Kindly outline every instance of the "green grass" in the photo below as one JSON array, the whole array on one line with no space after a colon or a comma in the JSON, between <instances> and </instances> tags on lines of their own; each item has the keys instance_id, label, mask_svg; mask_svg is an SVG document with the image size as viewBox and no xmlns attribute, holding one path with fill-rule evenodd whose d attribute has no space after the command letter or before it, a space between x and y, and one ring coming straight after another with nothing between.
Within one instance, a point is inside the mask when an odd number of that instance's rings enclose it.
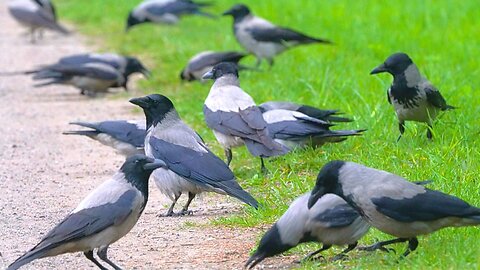
<instances>
[{"instance_id":1,"label":"green grass","mask_svg":"<svg viewBox=\"0 0 480 270\"><path fill-rule=\"evenodd\" d=\"M277 57L275 66L267 72L242 72L240 85L259 103L270 100L289 100L325 108L336 108L355 118L355 122L338 128L369 128L364 136L350 139L344 143L328 145L320 149L306 149L267 162L272 174L265 178L259 174L259 161L250 157L245 149L234 150L233 170L242 183L265 207L256 212L246 206L243 213L216 220L213 223L234 227L271 224L283 213L294 198L311 189L319 169L327 162L335 159L350 160L398 174L412 180L434 179L430 187L457 196L480 207L480 183L478 175L480 171L479 132L480 99L475 91L480 85L479 45L480 27L480 10L476 0L456 1L293 1L289 0L261 1L244 1L255 13L276 23L300 30L311 35L330 39L335 42L334 46L312 45L295 48ZM233 36L230 18L207 19L203 17L186 17L176 26L142 25L124 34L125 19L129 9L140 1L96 0L57 0L60 17L76 24L80 32L90 35L102 50L139 56L153 71L154 77L150 80L141 80L139 86L147 93L160 93L172 98L183 119L200 133L216 153L223 157L223 152L203 121L202 106L211 84L181 83L178 77L180 70L191 56L202 50L241 50ZM408 52L425 75L439 88L448 102L460 108L442 115L435 123L435 139L431 143L425 138L426 126L409 122L403 139L397 144L398 128L393 110L386 100L386 90L393 79L388 75L369 76L369 71L382 62L387 56L396 51ZM392 263L398 255L379 252L366 256L359 252L353 253L354 259L330 265L329 268L383 269L480 269L480 231L478 227L446 229L420 239L420 246L414 254L399 263ZM365 244L392 238L373 229L361 242ZM231 6L236 1L218 0L209 10L217 14ZM318 246L304 245L292 252L304 253ZM309 264L301 267L316 269L318 265ZM255 59L250 57L244 62L253 64ZM403 250L404 245L398 245L397 254Z\"/></svg>"}]
</instances>

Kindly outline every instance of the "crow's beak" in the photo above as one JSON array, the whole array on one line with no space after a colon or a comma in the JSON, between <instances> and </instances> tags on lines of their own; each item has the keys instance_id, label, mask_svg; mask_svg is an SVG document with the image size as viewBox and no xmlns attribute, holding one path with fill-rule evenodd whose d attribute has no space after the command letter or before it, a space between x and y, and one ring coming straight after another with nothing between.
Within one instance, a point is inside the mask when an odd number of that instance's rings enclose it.
<instances>
[{"instance_id":1,"label":"crow's beak","mask_svg":"<svg viewBox=\"0 0 480 270\"><path fill-rule=\"evenodd\" d=\"M142 167L146 170L154 170L162 167L166 168L167 166L167 165L163 160L157 159L149 159L148 162L150 162L146 164Z\"/></svg>"},{"instance_id":2,"label":"crow's beak","mask_svg":"<svg viewBox=\"0 0 480 270\"><path fill-rule=\"evenodd\" d=\"M313 190L308 201L308 207L309 209L315 205L315 204L318 200L319 199L325 194L324 188L322 187L318 187L316 186Z\"/></svg>"},{"instance_id":3,"label":"crow's beak","mask_svg":"<svg viewBox=\"0 0 480 270\"><path fill-rule=\"evenodd\" d=\"M202 79L206 80L207 79L213 79L213 75L214 75L212 70L206 73L202 76Z\"/></svg>"},{"instance_id":4,"label":"crow's beak","mask_svg":"<svg viewBox=\"0 0 480 270\"><path fill-rule=\"evenodd\" d=\"M386 69L385 64L382 64L378 66L370 72L370 75L386 72L387 72L387 67Z\"/></svg>"},{"instance_id":5,"label":"crow's beak","mask_svg":"<svg viewBox=\"0 0 480 270\"><path fill-rule=\"evenodd\" d=\"M255 254L251 256L244 266L245 269L251 269L266 258L266 255L262 253L263 254L259 254L255 253Z\"/></svg>"},{"instance_id":6,"label":"crow's beak","mask_svg":"<svg viewBox=\"0 0 480 270\"><path fill-rule=\"evenodd\" d=\"M138 106L142 108L147 108L149 105L148 101L148 97L141 97L137 98L133 98L129 100L129 102Z\"/></svg>"},{"instance_id":7,"label":"crow's beak","mask_svg":"<svg viewBox=\"0 0 480 270\"><path fill-rule=\"evenodd\" d=\"M146 78L150 78L151 77L151 73L148 69L143 67L140 71L140 73L142 73Z\"/></svg>"},{"instance_id":8,"label":"crow's beak","mask_svg":"<svg viewBox=\"0 0 480 270\"><path fill-rule=\"evenodd\" d=\"M226 11L221 14L223 16L232 15L233 14L231 9L230 9Z\"/></svg>"}]
</instances>

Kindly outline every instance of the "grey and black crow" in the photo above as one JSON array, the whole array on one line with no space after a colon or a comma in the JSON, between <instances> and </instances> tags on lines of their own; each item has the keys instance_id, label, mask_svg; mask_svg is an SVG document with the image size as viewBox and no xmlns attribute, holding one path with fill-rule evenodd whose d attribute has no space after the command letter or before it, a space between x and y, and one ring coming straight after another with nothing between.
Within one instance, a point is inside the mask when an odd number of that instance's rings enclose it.
<instances>
[{"instance_id":1,"label":"grey and black crow","mask_svg":"<svg viewBox=\"0 0 480 270\"><path fill-rule=\"evenodd\" d=\"M245 144L252 155L261 158L261 167L263 172L267 171L264 165L263 158L276 156L286 154L290 149L274 141L269 132L261 111L256 105L252 97L242 90L239 86L238 73L238 69L236 65L231 63L220 63L202 77L205 79L211 79L215 80L205 101L203 110L206 122L209 128L212 129L217 140L223 147L227 158L228 166L232 159L232 153L231 148L241 146Z\"/></svg>"},{"instance_id":2,"label":"grey and black crow","mask_svg":"<svg viewBox=\"0 0 480 270\"><path fill-rule=\"evenodd\" d=\"M212 18L216 16L209 13L202 11L201 8L211 5L208 3L200 3L189 0L145 0L132 10L128 15L126 29L128 31L132 27L139 24L148 23L152 23L175 24L179 21L181 16L186 15L200 15Z\"/></svg>"},{"instance_id":3,"label":"grey and black crow","mask_svg":"<svg viewBox=\"0 0 480 270\"><path fill-rule=\"evenodd\" d=\"M230 9L224 12L223 15L231 15L234 20L233 28L236 39L247 51L253 54L257 57L257 68L260 64L262 59L266 59L270 65L273 65L274 57L291 47L303 44L322 43L331 45L331 41L311 37L288 28L277 26L262 18L254 16L246 5L241 4L237 4Z\"/></svg>"},{"instance_id":4,"label":"grey and black crow","mask_svg":"<svg viewBox=\"0 0 480 270\"><path fill-rule=\"evenodd\" d=\"M38 31L40 37L41 37L43 28L59 32L63 34L68 34L69 32L66 28L60 25L57 21L57 17L55 9L51 1L49 0L16 0L9 2L8 7L9 11L13 18L21 24L29 29L32 43L36 41L35 33Z\"/></svg>"},{"instance_id":5,"label":"grey and black crow","mask_svg":"<svg viewBox=\"0 0 480 270\"><path fill-rule=\"evenodd\" d=\"M42 66L33 70L9 73L6 75L25 74L32 74L34 80L50 80L45 83L41 83L36 86L42 86L52 84L69 84L81 89L82 94L88 93L93 94L97 92L106 92L108 88L123 87L126 91L129 77L134 73L142 73L145 77L150 77L150 72L136 57L123 56L112 53L88 53L86 54L78 54L64 57L59 59L56 63Z\"/></svg>"},{"instance_id":6,"label":"grey and black crow","mask_svg":"<svg viewBox=\"0 0 480 270\"><path fill-rule=\"evenodd\" d=\"M69 65L76 65L74 66L82 65L90 63L101 63L106 64L111 66L117 70L122 74L125 79L124 84L120 85L115 85L111 87L122 87L128 90L127 87L129 76L135 73L139 73L143 74L147 78L152 74L143 64L140 60L135 57L121 55L113 53L87 53L85 54L78 54L64 57L59 59L58 64Z\"/></svg>"},{"instance_id":7,"label":"grey and black crow","mask_svg":"<svg viewBox=\"0 0 480 270\"><path fill-rule=\"evenodd\" d=\"M196 195L206 191L229 195L238 199L256 208L258 207L257 201L248 193L241 188L232 172L225 163L208 149L198 134L181 120L171 101L165 96L154 94L148 96L131 99L130 102L141 107L144 111L146 117L147 135L145 141L145 151L148 157L157 157L165 161L168 167L156 170L153 174L154 180L161 192L170 198L173 202L165 216L170 216L174 214L174 206L182 193L188 193L188 201L179 214L183 215L192 213L187 209Z\"/></svg>"},{"instance_id":8,"label":"grey and black crow","mask_svg":"<svg viewBox=\"0 0 480 270\"><path fill-rule=\"evenodd\" d=\"M268 130L271 137L276 141L284 145L290 149L301 148L308 146L319 147L327 143L334 143L343 141L347 139L347 137L361 135L364 130L330 130L330 127L335 126L329 122L308 116L300 112L282 109L275 109L264 111L262 107L260 107L263 117L267 123Z\"/></svg>"},{"instance_id":9,"label":"grey and black crow","mask_svg":"<svg viewBox=\"0 0 480 270\"><path fill-rule=\"evenodd\" d=\"M64 132L65 135L83 135L89 137L117 150L117 152L127 157L136 154L144 154L144 143L146 135L146 130L145 121L111 120L112 121L94 122L72 122L69 124L90 128L87 130L77 130Z\"/></svg>"},{"instance_id":10,"label":"grey and black crow","mask_svg":"<svg viewBox=\"0 0 480 270\"><path fill-rule=\"evenodd\" d=\"M269 101L263 103L259 105L260 109L264 112L272 110L286 110L299 112L301 113L317 119L329 122L352 122L352 119L347 118L339 116L341 113L337 110L324 110L316 108L312 106L283 101Z\"/></svg>"},{"instance_id":11,"label":"grey and black crow","mask_svg":"<svg viewBox=\"0 0 480 270\"><path fill-rule=\"evenodd\" d=\"M459 198L412 183L401 177L388 172L367 167L353 162L333 161L326 164L319 172L316 184L307 203L310 209L324 194L331 193L338 195L360 213L370 225L388 234L399 238L381 242L365 248L363 250L374 250L378 249L385 250L384 246L395 243L408 242L408 248L402 255L406 256L417 248L418 244L417 236L428 234L440 229L447 227L471 226L480 224L480 209L472 206Z\"/></svg>"},{"instance_id":12,"label":"grey and black crow","mask_svg":"<svg viewBox=\"0 0 480 270\"><path fill-rule=\"evenodd\" d=\"M86 94L90 96L94 96L98 93L103 93L107 92L109 88L125 85L126 79L123 74L108 64L100 63L86 63L88 64L78 65L55 64L44 68L37 72L33 76L33 80L38 81L43 81L33 85L36 87L41 87L56 84L62 84L74 86L80 89L82 94Z\"/></svg>"},{"instance_id":13,"label":"grey and black crow","mask_svg":"<svg viewBox=\"0 0 480 270\"><path fill-rule=\"evenodd\" d=\"M129 232L137 222L144 209L148 199L148 180L152 171L166 165L163 161L149 158L144 155L135 155L128 158L117 173L94 190L62 221L55 227L34 247L10 265L6 270L14 270L36 259L74 252L83 252L86 257L101 269L108 269L93 257L93 250L98 249L97 254L100 259L115 269L121 269L108 258L107 253L109 245L117 241Z\"/></svg>"},{"instance_id":14,"label":"grey and black crow","mask_svg":"<svg viewBox=\"0 0 480 270\"><path fill-rule=\"evenodd\" d=\"M384 63L372 70L370 74L375 74L385 72L389 73L394 77L393 82L387 93L388 102L393 105L399 122L400 135L397 140L398 141L404 132L405 128L405 121L414 121L427 123L428 127L427 134L427 139L432 139L432 123L439 112L454 108L453 106L447 105L446 101L437 89L424 77L420 73L417 67L406 53L395 53L388 57Z\"/></svg>"},{"instance_id":15,"label":"grey and black crow","mask_svg":"<svg viewBox=\"0 0 480 270\"><path fill-rule=\"evenodd\" d=\"M180 78L187 81L202 80L202 76L207 72L211 70L216 64L223 62L231 62L237 64L244 57L248 55L245 53L232 51L222 52L205 51L197 54L190 59L186 67L182 70L180 74Z\"/></svg>"},{"instance_id":16,"label":"grey and black crow","mask_svg":"<svg viewBox=\"0 0 480 270\"><path fill-rule=\"evenodd\" d=\"M309 254L304 260L309 259L321 252L328 249L333 245L348 245L348 247L334 258L334 260L340 259L357 246L357 241L368 232L370 225L351 207L341 198L332 194L327 194L315 202L313 206L308 209L307 204L311 193L307 193L296 199L282 216L265 234L262 238L256 251L249 259L245 265L248 269L252 268L266 258L280 254L296 246L301 243L312 242L316 242L324 244L322 248Z\"/></svg>"}]
</instances>

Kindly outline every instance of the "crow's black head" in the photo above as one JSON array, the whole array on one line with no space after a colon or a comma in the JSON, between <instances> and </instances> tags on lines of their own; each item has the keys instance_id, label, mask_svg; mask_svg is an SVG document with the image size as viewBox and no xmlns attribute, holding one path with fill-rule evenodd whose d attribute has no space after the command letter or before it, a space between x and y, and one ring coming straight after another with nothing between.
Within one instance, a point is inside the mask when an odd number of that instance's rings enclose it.
<instances>
[{"instance_id":1,"label":"crow's black head","mask_svg":"<svg viewBox=\"0 0 480 270\"><path fill-rule=\"evenodd\" d=\"M375 74L385 72L387 72L393 75L398 75L403 73L413 62L407 54L399 52L400 53L395 53L388 57L383 64L380 65L373 70L372 70L370 74Z\"/></svg>"},{"instance_id":2,"label":"crow's black head","mask_svg":"<svg viewBox=\"0 0 480 270\"><path fill-rule=\"evenodd\" d=\"M132 74L137 72L141 73L146 77L148 78L149 77L151 73L150 72L137 58L133 57L126 57L127 61L126 69L124 74L126 77Z\"/></svg>"},{"instance_id":3,"label":"crow's black head","mask_svg":"<svg viewBox=\"0 0 480 270\"><path fill-rule=\"evenodd\" d=\"M152 125L162 121L165 117L168 112L175 111L174 106L170 99L165 96L158 94L154 94L146 96L137 98L129 99L130 103L134 104L142 108L145 114L147 122L147 129Z\"/></svg>"},{"instance_id":4,"label":"crow's black head","mask_svg":"<svg viewBox=\"0 0 480 270\"><path fill-rule=\"evenodd\" d=\"M324 195L328 193L333 193L341 197L344 194L338 194L339 180L339 172L341 168L345 165L345 161L335 160L337 161L332 161L323 166L319 173L317 177L316 183L311 193L311 195L308 201L308 208L310 208Z\"/></svg>"},{"instance_id":5,"label":"crow's black head","mask_svg":"<svg viewBox=\"0 0 480 270\"><path fill-rule=\"evenodd\" d=\"M227 15L230 15L236 20L242 19L243 18L251 13L250 9L245 5L243 4L239 4L235 5L231 8L223 13L221 14L225 16Z\"/></svg>"},{"instance_id":6,"label":"crow's black head","mask_svg":"<svg viewBox=\"0 0 480 270\"><path fill-rule=\"evenodd\" d=\"M293 246L282 242L280 234L278 229L278 225L274 224L265 234L262 238L256 251L249 259L245 264L245 268L250 269L262 261L266 258L271 257L284 252L292 248Z\"/></svg>"},{"instance_id":7,"label":"crow's black head","mask_svg":"<svg viewBox=\"0 0 480 270\"><path fill-rule=\"evenodd\" d=\"M134 186L141 191L144 195L148 194L148 180L152 172L156 169L162 167L167 167L166 163L161 160L152 158L146 156L141 154L139 154L128 157L120 169L121 172L125 175L125 179Z\"/></svg>"},{"instance_id":8,"label":"crow's black head","mask_svg":"<svg viewBox=\"0 0 480 270\"><path fill-rule=\"evenodd\" d=\"M132 27L136 25L141 24L146 22L148 21L144 19L140 19L136 17L133 13L134 12L130 12L127 19L127 22L125 30L126 32Z\"/></svg>"},{"instance_id":9,"label":"crow's black head","mask_svg":"<svg viewBox=\"0 0 480 270\"><path fill-rule=\"evenodd\" d=\"M238 67L235 63L227 62L223 62L214 66L212 70L203 75L202 79L211 79L215 80L223 76L228 74L236 76L238 78L239 74L238 73Z\"/></svg>"}]
</instances>

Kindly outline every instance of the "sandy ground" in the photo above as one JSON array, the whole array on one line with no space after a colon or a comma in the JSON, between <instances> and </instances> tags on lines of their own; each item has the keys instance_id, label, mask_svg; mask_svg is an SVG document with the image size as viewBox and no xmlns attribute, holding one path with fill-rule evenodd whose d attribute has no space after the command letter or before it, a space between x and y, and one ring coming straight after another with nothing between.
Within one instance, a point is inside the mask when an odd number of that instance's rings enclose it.
<instances>
[{"instance_id":1,"label":"sandy ground","mask_svg":"<svg viewBox=\"0 0 480 270\"><path fill-rule=\"evenodd\" d=\"M0 77L0 193L0 265L2 269L37 243L45 233L65 216L96 186L113 175L124 159L111 149L85 137L65 136L60 132L70 129L68 122L76 120L99 121L110 119L135 119L143 116L131 114L132 106L124 99L101 98L91 99L79 95L77 90L66 86L47 87L38 89L32 88L32 81L26 76ZM111 246L109 253L110 258L126 269L241 269L261 229L237 229L209 226L210 219L238 211L239 202L219 195L209 194L193 202L191 209L195 211L194 216L178 218L163 218L156 215L165 211L169 201L151 184L149 203L135 228L126 236ZM41 41L32 45L22 29L11 19L6 10L6 1L0 1L0 71L12 71L25 70L43 64L53 62L64 55L89 51L82 39L76 35L65 37L50 33ZM34 261L23 269L95 269L94 265L79 252ZM262 266L268 268L289 267L284 258L271 261L274 266Z\"/></svg>"}]
</instances>

